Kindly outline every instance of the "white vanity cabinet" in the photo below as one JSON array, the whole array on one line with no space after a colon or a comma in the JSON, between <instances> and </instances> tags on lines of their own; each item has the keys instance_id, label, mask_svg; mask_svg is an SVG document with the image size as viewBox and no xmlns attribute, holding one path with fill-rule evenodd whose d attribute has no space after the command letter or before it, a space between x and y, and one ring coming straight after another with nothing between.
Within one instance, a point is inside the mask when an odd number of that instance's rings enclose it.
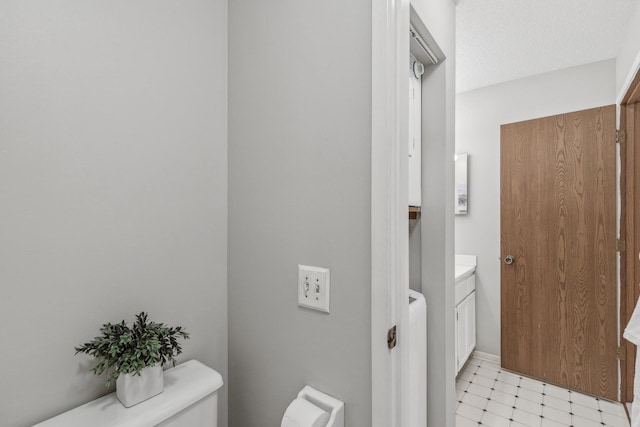
<instances>
[{"instance_id":1,"label":"white vanity cabinet","mask_svg":"<svg viewBox=\"0 0 640 427\"><path fill-rule=\"evenodd\" d=\"M455 298L455 346L456 368L456 375L466 362L476 346L476 286L475 265L456 265Z\"/></svg>"},{"instance_id":2,"label":"white vanity cabinet","mask_svg":"<svg viewBox=\"0 0 640 427\"><path fill-rule=\"evenodd\" d=\"M475 273L469 277L463 280L461 284L456 286L464 287L466 293L457 304L455 309L456 321L455 331L456 335L456 374L459 372L473 351L476 345L476 302L475 279Z\"/></svg>"}]
</instances>

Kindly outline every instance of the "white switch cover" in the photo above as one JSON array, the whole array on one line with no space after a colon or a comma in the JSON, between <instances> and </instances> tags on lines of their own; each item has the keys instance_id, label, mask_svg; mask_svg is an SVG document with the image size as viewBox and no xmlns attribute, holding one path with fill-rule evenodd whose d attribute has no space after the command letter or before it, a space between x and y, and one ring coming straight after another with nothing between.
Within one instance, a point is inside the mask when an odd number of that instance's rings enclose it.
<instances>
[{"instance_id":1,"label":"white switch cover","mask_svg":"<svg viewBox=\"0 0 640 427\"><path fill-rule=\"evenodd\" d=\"M329 313L330 297L330 270L326 268L317 267L302 265L298 265L298 305L304 307L324 312Z\"/></svg>"}]
</instances>

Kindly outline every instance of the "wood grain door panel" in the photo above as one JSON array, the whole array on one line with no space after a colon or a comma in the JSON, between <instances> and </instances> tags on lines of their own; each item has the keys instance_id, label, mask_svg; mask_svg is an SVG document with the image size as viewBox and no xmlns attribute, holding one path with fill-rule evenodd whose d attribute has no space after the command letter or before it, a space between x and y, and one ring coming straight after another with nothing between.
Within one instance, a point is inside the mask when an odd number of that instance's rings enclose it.
<instances>
[{"instance_id":1,"label":"wood grain door panel","mask_svg":"<svg viewBox=\"0 0 640 427\"><path fill-rule=\"evenodd\" d=\"M620 331L621 345L626 351L626 358L621 363L621 398L623 402L633 402L634 392L633 380L635 371L636 346L622 337L622 333L627 325L640 295L640 260L638 256L640 243L640 221L636 220L640 207L640 186L636 185L640 180L640 125L640 103L621 105L620 127L626 131L626 141L620 144L621 162L621 177L620 181L621 195L620 235L625 241L626 248L620 255L620 280L621 286L620 303L621 307L620 316ZM629 92L640 96L640 81L637 77L638 82L635 88Z\"/></svg>"},{"instance_id":2,"label":"wood grain door panel","mask_svg":"<svg viewBox=\"0 0 640 427\"><path fill-rule=\"evenodd\" d=\"M510 254L516 258L512 265L501 263L501 359L504 368L575 390L613 400L617 399L616 255L615 136L615 105L505 125L501 126L501 260Z\"/></svg>"}]
</instances>

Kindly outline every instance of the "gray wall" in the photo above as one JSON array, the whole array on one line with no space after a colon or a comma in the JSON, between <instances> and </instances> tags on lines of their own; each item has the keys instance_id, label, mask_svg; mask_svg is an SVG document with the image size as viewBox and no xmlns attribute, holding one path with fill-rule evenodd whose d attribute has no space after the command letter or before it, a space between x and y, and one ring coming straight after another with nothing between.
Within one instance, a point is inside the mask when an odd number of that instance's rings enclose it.
<instances>
[{"instance_id":1,"label":"gray wall","mask_svg":"<svg viewBox=\"0 0 640 427\"><path fill-rule=\"evenodd\" d=\"M0 334L1 350L0 424L13 427L28 426L106 393L103 380L88 373L89 357L74 355L73 347L95 336L102 322L129 319L142 309L150 312L154 320L183 325L193 334L180 360L196 358L220 371L227 382L227 326L226 269L227 233L226 52L227 48L226 1L176 1L157 0L93 2L73 1L4 1L0 7L0 254ZM220 402L221 426L226 426L226 390Z\"/></svg>"},{"instance_id":2,"label":"gray wall","mask_svg":"<svg viewBox=\"0 0 640 427\"><path fill-rule=\"evenodd\" d=\"M306 383L346 402L346 426L371 427L371 69L371 4L370 0L302 2L298 1L262 2L240 0L231 2L229 12L229 340L230 425L241 427L278 426L287 406ZM297 307L297 268L298 263L331 268L331 315Z\"/></svg>"},{"instance_id":3,"label":"gray wall","mask_svg":"<svg viewBox=\"0 0 640 427\"><path fill-rule=\"evenodd\" d=\"M500 129L499 125L601 106L615 103L616 90L615 63L614 59L525 78L458 94L456 101L456 151L469 153L468 197L469 215L456 216L455 223L456 253L478 256L476 280L477 298L477 350L500 356L500 243Z\"/></svg>"}]
</instances>

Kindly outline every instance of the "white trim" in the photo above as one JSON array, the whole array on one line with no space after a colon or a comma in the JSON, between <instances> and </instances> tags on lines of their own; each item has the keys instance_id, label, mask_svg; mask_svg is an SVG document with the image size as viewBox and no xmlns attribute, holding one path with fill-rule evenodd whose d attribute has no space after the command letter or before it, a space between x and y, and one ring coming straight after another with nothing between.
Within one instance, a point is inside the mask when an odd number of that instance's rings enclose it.
<instances>
[{"instance_id":1,"label":"white trim","mask_svg":"<svg viewBox=\"0 0 640 427\"><path fill-rule=\"evenodd\" d=\"M622 162L620 147L621 144L615 144L616 158L616 236L621 236L620 232L621 218L621 160ZM621 321L620 317L621 287L621 255L625 254L621 252L616 252L616 328L617 346L621 347ZM621 400L622 390L622 374L621 369L622 361L618 361L617 366L617 383L618 385L617 396L619 402ZM619 116L621 111L619 102L616 106L616 128L619 129Z\"/></svg>"},{"instance_id":2,"label":"white trim","mask_svg":"<svg viewBox=\"0 0 640 427\"><path fill-rule=\"evenodd\" d=\"M409 381L409 354L406 346L408 321L408 170L408 82L406 69L409 57L409 0L372 0L372 157L371 244L372 278L372 427L408 427ZM397 324L398 344L394 350L387 350L386 331Z\"/></svg>"},{"instance_id":3,"label":"white trim","mask_svg":"<svg viewBox=\"0 0 640 427\"><path fill-rule=\"evenodd\" d=\"M622 101L626 95L636 75L640 70L640 51L639 51L633 63L629 73L617 97L616 104L621 105Z\"/></svg>"},{"instance_id":4,"label":"white trim","mask_svg":"<svg viewBox=\"0 0 640 427\"><path fill-rule=\"evenodd\" d=\"M482 352L476 350L476 351L473 352L471 357L490 362L495 363L499 365L501 364L501 357L499 356L488 353Z\"/></svg>"}]
</instances>

